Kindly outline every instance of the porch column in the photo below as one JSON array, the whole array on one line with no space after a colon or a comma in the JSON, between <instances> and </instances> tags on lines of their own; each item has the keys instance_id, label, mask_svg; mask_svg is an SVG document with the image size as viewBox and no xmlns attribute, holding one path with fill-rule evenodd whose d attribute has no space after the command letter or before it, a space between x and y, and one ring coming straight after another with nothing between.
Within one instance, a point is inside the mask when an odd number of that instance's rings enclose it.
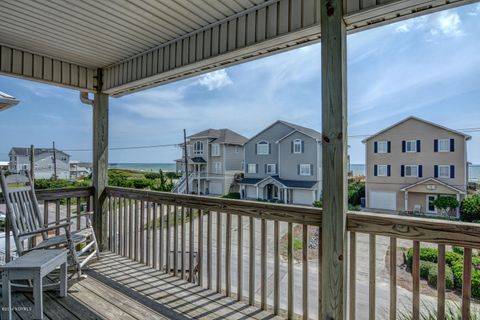
<instances>
[{"instance_id":1,"label":"porch column","mask_svg":"<svg viewBox=\"0 0 480 320\"><path fill-rule=\"evenodd\" d=\"M457 207L456 210L456 217L459 218L460 214L460 207ZM458 193L457 192L456 196L457 202L458 200L460 204L460 194Z\"/></svg>"},{"instance_id":2,"label":"porch column","mask_svg":"<svg viewBox=\"0 0 480 320\"><path fill-rule=\"evenodd\" d=\"M347 199L347 118L346 37L346 28L343 18L343 2L339 0L321 0L321 50L322 64L321 68L322 76L322 129L323 135L322 152L323 192L321 286L322 291L320 304L321 308L320 319L328 320L335 319L346 319L347 261L347 244L346 221Z\"/></svg>"},{"instance_id":3,"label":"porch column","mask_svg":"<svg viewBox=\"0 0 480 320\"><path fill-rule=\"evenodd\" d=\"M256 188L256 199L259 199L259 189L257 185Z\"/></svg>"},{"instance_id":4,"label":"porch column","mask_svg":"<svg viewBox=\"0 0 480 320\"><path fill-rule=\"evenodd\" d=\"M93 205L94 212L93 219L93 224L100 251L107 250L107 207L105 189L108 183L108 107L109 99L108 95L101 93L94 94L93 113L93 172L92 177L94 190Z\"/></svg>"},{"instance_id":5,"label":"porch column","mask_svg":"<svg viewBox=\"0 0 480 320\"><path fill-rule=\"evenodd\" d=\"M284 190L284 203L288 204L288 190L286 187Z\"/></svg>"},{"instance_id":6,"label":"porch column","mask_svg":"<svg viewBox=\"0 0 480 320\"><path fill-rule=\"evenodd\" d=\"M408 191L405 191L404 200L404 206L405 206L404 210L407 211L408 211Z\"/></svg>"}]
</instances>

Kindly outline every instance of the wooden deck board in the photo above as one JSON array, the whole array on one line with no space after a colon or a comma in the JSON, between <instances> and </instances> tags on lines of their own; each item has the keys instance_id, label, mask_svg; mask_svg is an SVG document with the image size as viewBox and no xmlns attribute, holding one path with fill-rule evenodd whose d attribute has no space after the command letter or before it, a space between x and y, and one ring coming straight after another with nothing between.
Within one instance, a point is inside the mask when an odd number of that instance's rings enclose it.
<instances>
[{"instance_id":1,"label":"wooden deck board","mask_svg":"<svg viewBox=\"0 0 480 320\"><path fill-rule=\"evenodd\" d=\"M61 299L56 292L45 292L44 297L44 311L45 319L55 320L60 319L110 319L114 320L123 319L133 320L146 319L233 319L276 319L271 313L235 300L177 278L123 257L110 253L104 253L101 260L91 264L86 272L88 277L69 285L69 296ZM12 297L14 306L27 308L14 313L16 319L32 319L32 313L27 310L33 308L33 300L31 294L15 292Z\"/></svg>"}]
</instances>

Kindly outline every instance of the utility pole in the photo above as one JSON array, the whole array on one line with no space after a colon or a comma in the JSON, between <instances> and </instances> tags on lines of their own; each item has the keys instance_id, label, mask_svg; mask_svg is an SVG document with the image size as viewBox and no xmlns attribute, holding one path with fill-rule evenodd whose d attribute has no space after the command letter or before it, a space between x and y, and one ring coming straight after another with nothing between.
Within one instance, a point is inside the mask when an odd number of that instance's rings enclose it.
<instances>
[{"instance_id":1,"label":"utility pole","mask_svg":"<svg viewBox=\"0 0 480 320\"><path fill-rule=\"evenodd\" d=\"M185 169L186 187L186 194L189 194L189 184L188 165L188 161L187 148L186 129L183 129L184 137L184 153Z\"/></svg>"},{"instance_id":2,"label":"utility pole","mask_svg":"<svg viewBox=\"0 0 480 320\"><path fill-rule=\"evenodd\" d=\"M55 143L53 140L53 154L54 170L54 180L57 180L57 169L56 154Z\"/></svg>"},{"instance_id":3,"label":"utility pole","mask_svg":"<svg viewBox=\"0 0 480 320\"><path fill-rule=\"evenodd\" d=\"M35 151L34 145L31 145L30 148L30 177L33 183L34 179L34 173L35 159L35 155L34 151Z\"/></svg>"}]
</instances>

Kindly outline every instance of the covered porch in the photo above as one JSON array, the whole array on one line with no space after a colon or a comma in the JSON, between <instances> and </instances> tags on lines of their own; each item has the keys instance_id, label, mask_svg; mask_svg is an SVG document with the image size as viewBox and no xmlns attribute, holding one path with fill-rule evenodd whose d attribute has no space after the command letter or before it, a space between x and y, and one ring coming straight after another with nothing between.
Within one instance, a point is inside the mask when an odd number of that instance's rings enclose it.
<instances>
[{"instance_id":1,"label":"covered porch","mask_svg":"<svg viewBox=\"0 0 480 320\"><path fill-rule=\"evenodd\" d=\"M45 312L50 319L63 319L66 312L107 318L155 316L170 318L272 318L276 316L327 319L374 319L376 315L376 236L389 237L391 257L396 255L397 239L413 241L414 254L411 302L409 309L417 320L420 313L419 266L420 242L434 243L443 253L448 245L464 246L464 284L471 283L472 248L479 248L480 228L476 225L375 214L347 212L346 190L347 180L347 114L346 31L357 31L472 2L468 0L444 1L282 0L230 0L164 3L156 0L142 0L134 4L125 0L113 3L78 2L74 5L47 1L5 1L0 4L5 19L0 25L0 74L79 90L81 101L92 107L93 129L93 187L84 189L44 192L41 197L48 218L54 205L55 219L68 215L72 207L67 204L62 212L63 200L84 198L94 211L94 226L104 258L91 267L91 279L71 286L71 298L78 299L89 312L60 309L60 304L69 302L51 296L52 302ZM109 99L315 42L322 40L322 100L323 163L323 208L311 208L108 187L108 167ZM369 285L357 298L357 237L365 233L369 240ZM392 258L386 318L397 318L397 293L396 260ZM313 229L317 239L314 256L305 244L301 249L294 248L294 232L299 230L304 244L308 241ZM471 286L462 287L462 316L467 320L471 310ZM445 309L445 286L438 285L438 317L442 319ZM28 304L29 297L19 294L18 301ZM113 304L104 298L110 296L122 302ZM302 252L300 260L293 259L298 249ZM439 259L439 270L445 267L445 260ZM439 283L446 276L439 271ZM194 263L194 253L198 254L198 264ZM131 305L131 293L137 302ZM185 284L187 273L190 284Z\"/></svg>"}]
</instances>

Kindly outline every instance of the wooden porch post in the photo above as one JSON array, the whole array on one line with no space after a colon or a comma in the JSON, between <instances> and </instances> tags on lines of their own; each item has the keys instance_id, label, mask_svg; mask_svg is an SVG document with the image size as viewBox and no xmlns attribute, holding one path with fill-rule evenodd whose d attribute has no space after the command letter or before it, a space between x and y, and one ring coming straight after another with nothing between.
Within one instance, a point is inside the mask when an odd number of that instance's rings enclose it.
<instances>
[{"instance_id":1,"label":"wooden porch post","mask_svg":"<svg viewBox=\"0 0 480 320\"><path fill-rule=\"evenodd\" d=\"M346 222L347 200L346 194L347 184L347 123L346 36L346 28L343 19L343 0L321 0L321 44L322 66L322 129L323 135L322 152L323 178L322 259L321 281L322 285L321 306L321 319L346 319L346 287L347 262L346 247L347 241Z\"/></svg>"},{"instance_id":2,"label":"wooden porch post","mask_svg":"<svg viewBox=\"0 0 480 320\"><path fill-rule=\"evenodd\" d=\"M109 97L105 94L100 92L94 94L93 113L93 177L92 175L94 190L93 209L94 207L93 223L99 247L101 251L106 250L107 246L107 207L105 191L108 181L108 109Z\"/></svg>"}]
</instances>

